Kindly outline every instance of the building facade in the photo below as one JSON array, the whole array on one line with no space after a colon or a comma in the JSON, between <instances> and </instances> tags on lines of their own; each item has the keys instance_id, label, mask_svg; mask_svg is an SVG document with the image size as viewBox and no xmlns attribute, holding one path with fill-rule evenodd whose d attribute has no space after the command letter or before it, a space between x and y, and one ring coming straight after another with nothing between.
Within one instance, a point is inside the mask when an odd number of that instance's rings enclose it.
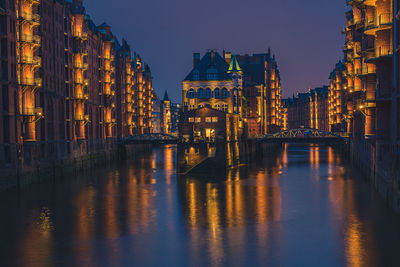
<instances>
[{"instance_id":1,"label":"building facade","mask_svg":"<svg viewBox=\"0 0 400 267\"><path fill-rule=\"evenodd\" d=\"M241 56L236 56L240 65L243 70L243 90L244 102L243 116L246 122L247 131L247 135L251 137L261 136L260 135L278 132L283 128L282 93L279 69L274 56L269 49L268 53L262 54L255 54L251 56L247 55Z\"/></svg>"},{"instance_id":2,"label":"building facade","mask_svg":"<svg viewBox=\"0 0 400 267\"><path fill-rule=\"evenodd\" d=\"M308 128L321 130L325 131L329 131L329 86L324 86L319 88L311 89L306 93L298 93L296 97L289 98L282 101L284 109L286 114L284 115L285 121L285 129L293 129Z\"/></svg>"},{"instance_id":3,"label":"building facade","mask_svg":"<svg viewBox=\"0 0 400 267\"><path fill-rule=\"evenodd\" d=\"M205 107L218 110L232 115L238 117L232 121L237 124L238 130L233 132L239 133L235 138L255 137L268 133L278 132L282 127L283 119L281 97L281 87L279 71L274 56L272 56L270 51L265 54L256 54L252 56L246 55L234 55L224 51L222 56L218 53L214 51L209 51L201 59L199 54L195 52L193 60L193 69L183 82L183 112L186 112ZM200 136L205 137L205 130ZM232 140L230 136L225 134L227 136Z\"/></svg>"},{"instance_id":4,"label":"building facade","mask_svg":"<svg viewBox=\"0 0 400 267\"><path fill-rule=\"evenodd\" d=\"M347 74L346 69L343 63L340 62L336 64L335 69L331 73L329 77L330 81L329 92L329 98L328 100L329 104L329 108L328 112L329 116L329 131L336 132L347 132L347 114L348 116L347 107Z\"/></svg>"},{"instance_id":5,"label":"building facade","mask_svg":"<svg viewBox=\"0 0 400 267\"><path fill-rule=\"evenodd\" d=\"M5 166L10 170L16 170L15 166L32 167L36 166L42 161L46 161L83 156L89 153L106 150L113 146L117 138L139 133L151 132L151 100L153 96L152 79L150 69L136 54L120 57L129 46L124 41L122 47L107 24L96 26L86 11L81 0L16 0L6 1L0 0L0 49L1 57L0 72L1 76L0 115L0 165ZM124 69L120 68L124 62Z\"/></svg>"}]
</instances>

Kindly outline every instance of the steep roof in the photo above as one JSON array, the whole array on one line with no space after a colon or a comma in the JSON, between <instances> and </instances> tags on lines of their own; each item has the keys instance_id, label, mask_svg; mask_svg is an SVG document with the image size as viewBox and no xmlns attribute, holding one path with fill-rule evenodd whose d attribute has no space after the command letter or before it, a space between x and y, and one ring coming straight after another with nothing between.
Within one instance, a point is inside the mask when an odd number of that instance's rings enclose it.
<instances>
[{"instance_id":1,"label":"steep roof","mask_svg":"<svg viewBox=\"0 0 400 267\"><path fill-rule=\"evenodd\" d=\"M166 90L164 96L163 101L169 101L170 100L168 94Z\"/></svg>"},{"instance_id":2,"label":"steep roof","mask_svg":"<svg viewBox=\"0 0 400 267\"><path fill-rule=\"evenodd\" d=\"M192 70L183 81L196 81L194 80L207 81L207 75L209 71L215 71L218 75L218 80L222 81L223 80L231 80L230 76L227 72L229 68L229 66L227 63L217 52L212 51L206 53L200 61ZM194 75L195 73L199 75L199 79L194 79Z\"/></svg>"},{"instance_id":3,"label":"steep roof","mask_svg":"<svg viewBox=\"0 0 400 267\"><path fill-rule=\"evenodd\" d=\"M233 57L228 70L228 73L237 72L242 72L242 70L237 60L236 56L233 56Z\"/></svg>"}]
</instances>

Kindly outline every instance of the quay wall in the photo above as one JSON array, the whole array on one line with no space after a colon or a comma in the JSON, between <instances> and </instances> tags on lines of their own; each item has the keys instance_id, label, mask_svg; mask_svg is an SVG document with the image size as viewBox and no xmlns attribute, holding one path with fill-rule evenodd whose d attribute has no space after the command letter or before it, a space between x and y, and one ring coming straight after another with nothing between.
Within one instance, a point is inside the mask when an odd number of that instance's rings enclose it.
<instances>
[{"instance_id":1,"label":"quay wall","mask_svg":"<svg viewBox=\"0 0 400 267\"><path fill-rule=\"evenodd\" d=\"M71 156L66 158L42 161L37 161L30 165L12 166L4 168L0 171L0 192L14 188L22 188L31 185L31 184L54 180L67 177L70 175L75 175L94 168L108 166L125 160L129 160L141 155L146 152L151 151L153 146L149 144L143 145L117 145L115 144L106 148L88 153L84 154Z\"/></svg>"},{"instance_id":2,"label":"quay wall","mask_svg":"<svg viewBox=\"0 0 400 267\"><path fill-rule=\"evenodd\" d=\"M348 152L349 160L351 161L352 165L359 169L364 177L370 182L371 187L377 191L388 203L396 212L400 213L400 159L398 154L387 145L381 144L373 140L368 140L352 139L349 143Z\"/></svg>"}]
</instances>

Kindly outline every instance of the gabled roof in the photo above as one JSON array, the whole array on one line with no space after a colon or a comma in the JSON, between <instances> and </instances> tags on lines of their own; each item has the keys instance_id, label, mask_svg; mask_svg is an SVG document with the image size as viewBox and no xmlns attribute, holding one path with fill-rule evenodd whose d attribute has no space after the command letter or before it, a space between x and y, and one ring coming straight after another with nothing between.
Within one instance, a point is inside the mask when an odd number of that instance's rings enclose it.
<instances>
[{"instance_id":1,"label":"gabled roof","mask_svg":"<svg viewBox=\"0 0 400 267\"><path fill-rule=\"evenodd\" d=\"M218 75L218 80L222 81L223 80L231 80L230 76L227 72L229 68L229 66L227 63L217 52L212 51L206 53L200 61L192 70L189 74L183 81L196 81L194 80L207 81L207 71L215 71ZM195 73L199 75L199 79L194 79L194 75Z\"/></svg>"}]
</instances>

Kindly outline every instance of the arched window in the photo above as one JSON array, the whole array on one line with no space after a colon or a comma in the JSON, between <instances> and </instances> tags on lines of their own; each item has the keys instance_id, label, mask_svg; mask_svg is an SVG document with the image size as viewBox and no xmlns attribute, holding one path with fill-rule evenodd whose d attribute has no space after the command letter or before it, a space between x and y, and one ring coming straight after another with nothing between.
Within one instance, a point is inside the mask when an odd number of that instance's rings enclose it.
<instances>
[{"instance_id":1,"label":"arched window","mask_svg":"<svg viewBox=\"0 0 400 267\"><path fill-rule=\"evenodd\" d=\"M201 89L198 89L197 93L197 97L200 98L204 98L204 89L200 88Z\"/></svg>"},{"instance_id":2,"label":"arched window","mask_svg":"<svg viewBox=\"0 0 400 267\"><path fill-rule=\"evenodd\" d=\"M189 92L189 97L187 98L195 98L195 93L194 89L190 89Z\"/></svg>"},{"instance_id":3,"label":"arched window","mask_svg":"<svg viewBox=\"0 0 400 267\"><path fill-rule=\"evenodd\" d=\"M225 98L229 96L228 91L226 88L223 88L222 91L222 97Z\"/></svg>"},{"instance_id":4,"label":"arched window","mask_svg":"<svg viewBox=\"0 0 400 267\"><path fill-rule=\"evenodd\" d=\"M220 98L220 89L218 88L217 87L214 91L214 97L216 98Z\"/></svg>"},{"instance_id":5,"label":"arched window","mask_svg":"<svg viewBox=\"0 0 400 267\"><path fill-rule=\"evenodd\" d=\"M234 106L238 106L238 91L235 87L232 91L233 97L232 95L233 100L233 104Z\"/></svg>"},{"instance_id":6,"label":"arched window","mask_svg":"<svg viewBox=\"0 0 400 267\"><path fill-rule=\"evenodd\" d=\"M212 92L210 88L207 88L206 91L206 98L211 98L212 96Z\"/></svg>"}]
</instances>

